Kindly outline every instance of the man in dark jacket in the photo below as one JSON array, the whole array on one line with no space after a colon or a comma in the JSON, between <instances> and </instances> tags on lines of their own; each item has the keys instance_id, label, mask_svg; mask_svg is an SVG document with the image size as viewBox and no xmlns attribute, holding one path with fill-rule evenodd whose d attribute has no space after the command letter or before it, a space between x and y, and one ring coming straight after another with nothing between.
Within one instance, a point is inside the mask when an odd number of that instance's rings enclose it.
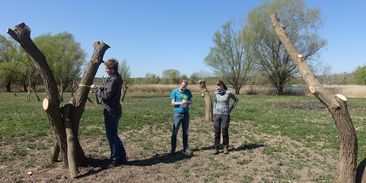
<instances>
[{"instance_id":1,"label":"man in dark jacket","mask_svg":"<svg viewBox=\"0 0 366 183\"><path fill-rule=\"evenodd\" d=\"M118 124L122 114L122 108L120 102L121 95L122 79L118 72L118 64L117 60L113 59L109 59L109 60L105 62L105 70L108 74L110 76L107 81L105 87L96 87L93 85L91 85L91 91L101 98L104 117L105 126L106 134L110 147L111 153L110 159L113 166L117 166L123 163L126 163L127 161L126 153L122 142L118 135Z\"/></svg>"}]
</instances>

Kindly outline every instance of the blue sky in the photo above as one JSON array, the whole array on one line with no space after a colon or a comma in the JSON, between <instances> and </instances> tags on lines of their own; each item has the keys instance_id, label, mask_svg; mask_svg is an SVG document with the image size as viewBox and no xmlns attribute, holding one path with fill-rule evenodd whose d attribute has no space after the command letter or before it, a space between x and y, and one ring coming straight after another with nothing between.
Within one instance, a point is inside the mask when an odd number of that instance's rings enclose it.
<instances>
[{"instance_id":1,"label":"blue sky","mask_svg":"<svg viewBox=\"0 0 366 183\"><path fill-rule=\"evenodd\" d=\"M0 0L2 7L0 13L0 34L5 35L7 28L12 27L19 23L24 22L32 28L32 38L47 33L55 34L66 31L72 33L76 40L87 53L88 61L93 50L92 46L95 41L102 40L112 47L106 51L105 59L113 57L120 60L127 59L133 77L143 77L147 72L161 75L164 69L177 69L183 74L189 75L195 72L212 72L204 63L204 59L213 45L212 38L215 32L226 22L231 20L244 23L248 12L264 1L257 0L140 0L100 1L94 0L86 1L66 0L60 1L42 0L28 1L14 0L10 1ZM307 0L306 4L311 8L320 7L324 23L320 31L320 36L328 41L327 46L321 50L320 60L331 67L331 72L351 72L358 66L366 64L366 59L363 55L366 51L366 10L366 1L358 0L341 1L319 0ZM102 67L98 71L97 76L106 75Z\"/></svg>"}]
</instances>

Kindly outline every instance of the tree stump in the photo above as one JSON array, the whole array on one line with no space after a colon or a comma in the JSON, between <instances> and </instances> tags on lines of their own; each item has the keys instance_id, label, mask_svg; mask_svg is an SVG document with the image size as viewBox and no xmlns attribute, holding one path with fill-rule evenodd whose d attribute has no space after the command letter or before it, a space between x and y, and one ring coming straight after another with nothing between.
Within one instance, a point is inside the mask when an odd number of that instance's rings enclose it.
<instances>
[{"instance_id":1,"label":"tree stump","mask_svg":"<svg viewBox=\"0 0 366 183\"><path fill-rule=\"evenodd\" d=\"M213 105L211 96L206 86L206 81L204 80L199 80L198 82L201 90L201 94L204 99L205 105L205 122L213 122Z\"/></svg>"}]
</instances>

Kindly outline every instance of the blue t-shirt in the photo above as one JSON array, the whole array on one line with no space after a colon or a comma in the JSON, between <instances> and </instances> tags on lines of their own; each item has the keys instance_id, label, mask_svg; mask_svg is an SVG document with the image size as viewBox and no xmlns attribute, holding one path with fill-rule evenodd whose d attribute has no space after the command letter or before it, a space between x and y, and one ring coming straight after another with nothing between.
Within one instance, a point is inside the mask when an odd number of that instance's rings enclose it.
<instances>
[{"instance_id":1,"label":"blue t-shirt","mask_svg":"<svg viewBox=\"0 0 366 183\"><path fill-rule=\"evenodd\" d=\"M184 99L188 101L192 101L192 94L190 90L188 89L186 89L182 91L180 91L178 87L171 92L170 98L171 100L175 100L175 102L182 102L183 98ZM179 105L175 105L174 108L174 112L188 112L189 110L189 105L186 106L186 107Z\"/></svg>"}]
</instances>

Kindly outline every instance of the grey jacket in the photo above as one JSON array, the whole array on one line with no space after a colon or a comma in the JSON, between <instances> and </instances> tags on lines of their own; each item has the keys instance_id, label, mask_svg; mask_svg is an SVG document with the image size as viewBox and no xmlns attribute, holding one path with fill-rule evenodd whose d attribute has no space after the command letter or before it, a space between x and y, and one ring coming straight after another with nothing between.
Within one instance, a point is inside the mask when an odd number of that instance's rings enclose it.
<instances>
[{"instance_id":1,"label":"grey jacket","mask_svg":"<svg viewBox=\"0 0 366 183\"><path fill-rule=\"evenodd\" d=\"M214 114L223 115L230 115L231 111L235 108L236 104L239 101L236 95L231 92L227 90L228 91L219 92L215 92L216 96L215 97L214 109L213 110ZM231 107L229 106L230 100L230 98L234 100L234 102Z\"/></svg>"},{"instance_id":2,"label":"grey jacket","mask_svg":"<svg viewBox=\"0 0 366 183\"><path fill-rule=\"evenodd\" d=\"M121 116L122 114L122 108L120 103L121 93L122 82L123 83L121 76L117 73L115 73L110 76L106 82L106 86L104 87L98 87L94 89L94 93L99 97L100 97L102 101L103 113L104 115L117 116Z\"/></svg>"}]
</instances>

